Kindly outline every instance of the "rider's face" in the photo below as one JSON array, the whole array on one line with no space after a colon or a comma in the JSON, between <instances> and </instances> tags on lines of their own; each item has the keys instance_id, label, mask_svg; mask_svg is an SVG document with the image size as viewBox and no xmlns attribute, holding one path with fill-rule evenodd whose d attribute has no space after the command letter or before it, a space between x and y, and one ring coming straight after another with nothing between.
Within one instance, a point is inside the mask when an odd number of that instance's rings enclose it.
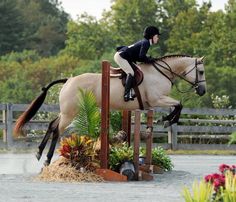
<instances>
[{"instance_id":1,"label":"rider's face","mask_svg":"<svg viewBox=\"0 0 236 202\"><path fill-rule=\"evenodd\" d=\"M153 44L154 44L158 43L159 39L159 36L158 35L154 35L153 38Z\"/></svg>"}]
</instances>

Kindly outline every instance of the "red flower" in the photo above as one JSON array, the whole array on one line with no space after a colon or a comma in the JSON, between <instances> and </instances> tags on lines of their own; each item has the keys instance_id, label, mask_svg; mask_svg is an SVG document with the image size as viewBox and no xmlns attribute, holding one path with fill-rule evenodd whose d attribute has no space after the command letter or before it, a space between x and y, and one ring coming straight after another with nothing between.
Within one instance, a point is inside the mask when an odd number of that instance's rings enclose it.
<instances>
[{"instance_id":1,"label":"red flower","mask_svg":"<svg viewBox=\"0 0 236 202\"><path fill-rule=\"evenodd\" d=\"M213 179L216 180L214 179L219 179L221 176L221 174L215 173L213 174L212 175Z\"/></svg>"},{"instance_id":2,"label":"red flower","mask_svg":"<svg viewBox=\"0 0 236 202\"><path fill-rule=\"evenodd\" d=\"M208 175L204 177L206 178L204 178L206 182L211 182L211 184L214 180L214 179L211 174Z\"/></svg>"},{"instance_id":3,"label":"red flower","mask_svg":"<svg viewBox=\"0 0 236 202\"><path fill-rule=\"evenodd\" d=\"M223 174L213 173L215 174L205 176L205 181L208 182L212 183L214 186L215 191L216 191L220 188L218 187L222 187L220 186L224 187L225 185L225 176Z\"/></svg>"},{"instance_id":4,"label":"red flower","mask_svg":"<svg viewBox=\"0 0 236 202\"><path fill-rule=\"evenodd\" d=\"M219 167L219 171L222 173L223 173L227 170L230 170L230 166L225 164L221 164Z\"/></svg>"}]
</instances>

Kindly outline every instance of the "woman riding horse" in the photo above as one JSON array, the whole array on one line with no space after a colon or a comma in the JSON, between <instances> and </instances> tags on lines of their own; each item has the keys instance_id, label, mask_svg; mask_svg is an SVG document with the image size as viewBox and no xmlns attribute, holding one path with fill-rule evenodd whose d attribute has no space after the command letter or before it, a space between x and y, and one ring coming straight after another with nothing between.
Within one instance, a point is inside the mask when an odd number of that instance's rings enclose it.
<instances>
[{"instance_id":1,"label":"woman riding horse","mask_svg":"<svg viewBox=\"0 0 236 202\"><path fill-rule=\"evenodd\" d=\"M204 69L203 58L194 57L183 55L171 55L156 59L155 63L151 64L141 64L139 65L145 75L143 81L139 87L141 97L144 105L144 109L148 109L156 107L174 107L174 110L167 116L163 118L166 127L178 122L182 107L181 102L168 96L170 94L174 80L179 77L187 82L195 89L197 94L201 96L205 94L206 90L205 72ZM101 106L101 81L102 75L98 73L87 73L66 79L62 79L54 81L44 88L42 89L42 93L34 100L26 111L20 116L15 124L14 133L16 137L22 132L22 129L25 124L32 119L43 103L50 88L55 85L60 83L64 83L59 96L60 113L57 118L50 122L47 132L38 148L37 158L40 159L43 151L51 135L52 135L52 140L45 164L46 165L50 164L56 145L59 135L62 135L66 128L80 111L78 107L81 99L77 96L79 89L92 91L96 98L98 106ZM139 109L139 103L137 99L132 102L125 102L123 96L123 85L118 77L110 77L110 108L120 110L132 110Z\"/></svg>"},{"instance_id":2,"label":"woman riding horse","mask_svg":"<svg viewBox=\"0 0 236 202\"><path fill-rule=\"evenodd\" d=\"M141 40L129 46L122 46L117 48L117 51L114 56L114 60L127 75L125 86L124 97L124 101L127 102L130 100L134 100L134 98L132 95L131 90L134 78L134 70L136 67L134 63L139 62L149 63L153 63L155 61L152 57L147 57L146 55L149 49L150 45L157 44L159 40L159 34L160 36L159 30L157 27L153 26L149 26L144 29L144 39Z\"/></svg>"}]
</instances>

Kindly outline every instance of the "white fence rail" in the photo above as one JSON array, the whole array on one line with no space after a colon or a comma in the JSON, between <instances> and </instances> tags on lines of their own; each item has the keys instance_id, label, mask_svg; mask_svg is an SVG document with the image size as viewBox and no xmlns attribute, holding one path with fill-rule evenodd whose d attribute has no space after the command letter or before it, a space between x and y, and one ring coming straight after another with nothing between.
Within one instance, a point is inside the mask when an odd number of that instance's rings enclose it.
<instances>
[{"instance_id":1,"label":"white fence rail","mask_svg":"<svg viewBox=\"0 0 236 202\"><path fill-rule=\"evenodd\" d=\"M178 138L185 135L186 137L196 135L208 136L209 137L214 136L213 138L219 137L223 135L228 137L232 132L236 131L236 109L211 109L207 108L195 109L190 109L184 108L181 114L181 118L178 124L174 124L172 127L164 128L160 125L155 124L153 129L154 133L154 137L166 135L168 138L167 144L162 144L162 146L166 148L177 149L236 149L236 145L229 146L226 144L182 144L178 143ZM24 104L0 104L0 113L3 115L0 115L0 130L3 130L2 140L0 140L0 146L3 147L10 148L18 143L13 137L13 129L17 116L24 111L25 111L28 105ZM29 122L26 126L26 130L46 130L48 126L49 121L41 120L34 120ZM39 111L44 112L59 112L59 105L42 105ZM156 108L155 111L157 113L168 113L169 109ZM144 132L146 125L144 123L141 127Z\"/></svg>"}]
</instances>

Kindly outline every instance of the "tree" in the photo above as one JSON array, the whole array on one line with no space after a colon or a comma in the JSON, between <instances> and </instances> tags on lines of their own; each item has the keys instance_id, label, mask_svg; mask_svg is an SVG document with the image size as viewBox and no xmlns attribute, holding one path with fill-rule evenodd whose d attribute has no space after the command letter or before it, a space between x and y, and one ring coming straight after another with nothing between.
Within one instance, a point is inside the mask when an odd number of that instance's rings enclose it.
<instances>
[{"instance_id":1,"label":"tree","mask_svg":"<svg viewBox=\"0 0 236 202\"><path fill-rule=\"evenodd\" d=\"M209 11L209 5L205 4L202 8L198 9L195 7L188 8L187 10L180 11L173 21L171 30L169 33L169 38L166 43L168 50L168 52L175 53L179 53L191 55L199 55L203 54L202 51L202 47L205 45L208 40L209 37L205 38L202 38L202 31L204 28L207 18Z\"/></svg>"},{"instance_id":2,"label":"tree","mask_svg":"<svg viewBox=\"0 0 236 202\"><path fill-rule=\"evenodd\" d=\"M108 18L110 30L112 35L116 41L117 45L128 45L132 43L141 38L142 38L142 34L145 27L150 25L154 25L159 26L160 23L157 18L157 4L155 0L132 0L128 1L124 0L116 0L112 6L112 9Z\"/></svg>"},{"instance_id":3,"label":"tree","mask_svg":"<svg viewBox=\"0 0 236 202\"><path fill-rule=\"evenodd\" d=\"M17 51L21 49L23 41L22 36L23 38L23 32L24 30L22 20L22 16L20 16L20 12L17 8L15 4L15 0L2 0L4 1L0 1L0 31L0 55L2 55L10 52L13 50Z\"/></svg>"},{"instance_id":4,"label":"tree","mask_svg":"<svg viewBox=\"0 0 236 202\"><path fill-rule=\"evenodd\" d=\"M77 22L70 21L68 24L68 30L67 34L68 38L66 41L66 47L64 51L62 51L68 54L79 58L80 59L90 59L92 60L97 59L101 57L103 53L109 50L111 46L112 45L108 43L111 41L110 36L106 29L103 28L95 18L90 16L86 14L84 14L78 18Z\"/></svg>"},{"instance_id":5,"label":"tree","mask_svg":"<svg viewBox=\"0 0 236 202\"><path fill-rule=\"evenodd\" d=\"M191 8L195 8L196 4L196 1L194 0L159 0L157 4L157 14L158 18L161 23L160 25L162 32L162 34L160 44L161 48L161 52L163 55L167 52L173 52L173 51L169 49L168 45L166 43L170 37L170 33L171 33L173 28L176 24L176 19L180 13L184 13L188 11Z\"/></svg>"},{"instance_id":6,"label":"tree","mask_svg":"<svg viewBox=\"0 0 236 202\"><path fill-rule=\"evenodd\" d=\"M60 7L60 3L56 0L27 0L17 1L15 0L20 11L22 16L25 23L24 32L24 37L25 46L21 49L32 49L36 50L43 56L48 56L57 54L60 50L64 48L65 44L64 44L66 37L66 27L68 20L69 15L63 11Z\"/></svg>"}]
</instances>

